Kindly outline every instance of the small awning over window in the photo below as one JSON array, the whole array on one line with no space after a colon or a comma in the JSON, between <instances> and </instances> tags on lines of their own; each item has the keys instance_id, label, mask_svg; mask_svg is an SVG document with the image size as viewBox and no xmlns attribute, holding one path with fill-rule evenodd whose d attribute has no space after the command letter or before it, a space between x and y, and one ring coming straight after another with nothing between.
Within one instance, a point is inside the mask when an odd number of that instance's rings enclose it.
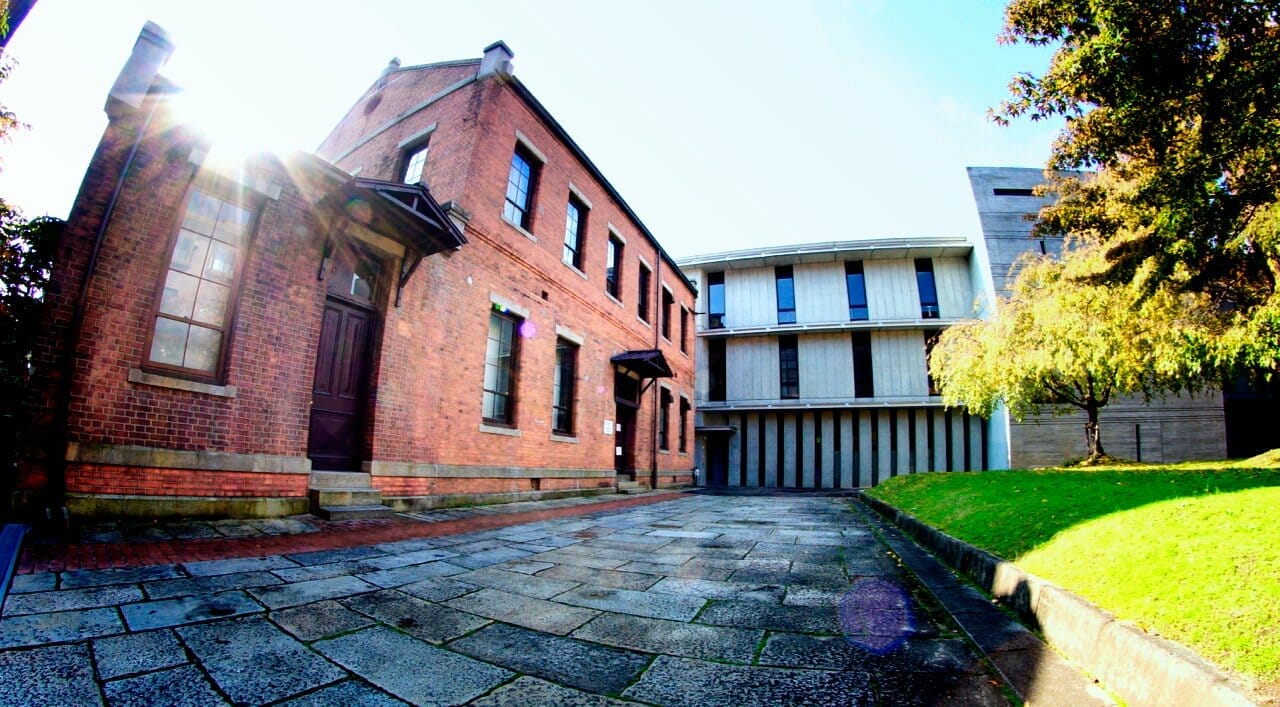
<instances>
[{"instance_id":1,"label":"small awning over window","mask_svg":"<svg viewBox=\"0 0 1280 707\"><path fill-rule=\"evenodd\" d=\"M459 247L466 243L466 239L449 218L439 204L421 184L408 184L355 177L340 186L343 210L352 220L404 245L410 251L420 257Z\"/></svg>"},{"instance_id":2,"label":"small awning over window","mask_svg":"<svg viewBox=\"0 0 1280 707\"><path fill-rule=\"evenodd\" d=\"M737 428L730 425L705 425L695 427L695 434L700 435L732 435L737 432Z\"/></svg>"},{"instance_id":3,"label":"small awning over window","mask_svg":"<svg viewBox=\"0 0 1280 707\"><path fill-rule=\"evenodd\" d=\"M642 379L651 378L670 378L674 376L668 364L660 350L636 350L621 353L612 357L610 361L622 369L633 372Z\"/></svg>"}]
</instances>

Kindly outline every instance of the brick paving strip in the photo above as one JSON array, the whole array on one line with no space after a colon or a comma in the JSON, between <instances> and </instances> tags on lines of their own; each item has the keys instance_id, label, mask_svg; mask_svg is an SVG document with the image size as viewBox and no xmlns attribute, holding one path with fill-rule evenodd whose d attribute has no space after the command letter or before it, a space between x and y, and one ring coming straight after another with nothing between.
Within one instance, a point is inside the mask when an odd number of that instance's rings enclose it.
<instances>
[{"instance_id":1,"label":"brick paving strip","mask_svg":"<svg viewBox=\"0 0 1280 707\"><path fill-rule=\"evenodd\" d=\"M672 500L681 496L683 492L657 491L651 493L601 501L576 499L571 503L555 507L510 511L497 507L485 507L473 510L481 514L470 517L425 522L404 513L390 519L329 522L318 531L254 537L227 537L174 540L87 542L70 544L27 545L22 548L16 574L30 574L40 572L122 568L340 549L410 539L445 536L602 511L616 510ZM465 513L473 509L449 509L440 513Z\"/></svg>"}]
</instances>

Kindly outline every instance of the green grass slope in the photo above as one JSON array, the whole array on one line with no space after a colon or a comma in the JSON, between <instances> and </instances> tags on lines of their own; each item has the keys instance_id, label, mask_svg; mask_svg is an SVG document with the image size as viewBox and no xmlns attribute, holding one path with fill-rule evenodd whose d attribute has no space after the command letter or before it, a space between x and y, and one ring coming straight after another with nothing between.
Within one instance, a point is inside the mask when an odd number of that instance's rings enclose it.
<instances>
[{"instance_id":1,"label":"green grass slope","mask_svg":"<svg viewBox=\"0 0 1280 707\"><path fill-rule=\"evenodd\" d=\"M1232 463L1168 466L913 475L891 479L870 493L947 532L1012 561L1031 572L1068 589L1125 619L1189 646L1208 659L1251 680L1265 695L1280 692L1280 470L1241 468Z\"/></svg>"}]
</instances>

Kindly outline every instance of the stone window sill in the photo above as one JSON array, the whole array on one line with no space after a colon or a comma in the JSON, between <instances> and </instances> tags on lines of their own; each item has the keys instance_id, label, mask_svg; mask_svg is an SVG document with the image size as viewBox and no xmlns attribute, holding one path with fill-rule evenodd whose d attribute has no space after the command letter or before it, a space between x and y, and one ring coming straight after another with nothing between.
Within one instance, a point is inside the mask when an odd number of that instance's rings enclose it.
<instances>
[{"instance_id":1,"label":"stone window sill","mask_svg":"<svg viewBox=\"0 0 1280 707\"><path fill-rule=\"evenodd\" d=\"M503 214L502 219L504 223L513 228L533 242L538 243L538 238L523 227L507 218Z\"/></svg>"},{"instance_id":2,"label":"stone window sill","mask_svg":"<svg viewBox=\"0 0 1280 707\"><path fill-rule=\"evenodd\" d=\"M519 429L484 423L481 423L478 428L480 432L507 436L520 437L522 434Z\"/></svg>"},{"instance_id":3,"label":"stone window sill","mask_svg":"<svg viewBox=\"0 0 1280 707\"><path fill-rule=\"evenodd\" d=\"M575 435L568 435L554 432L550 434L550 440L552 441L566 443L578 444L580 439Z\"/></svg>"},{"instance_id":4,"label":"stone window sill","mask_svg":"<svg viewBox=\"0 0 1280 707\"><path fill-rule=\"evenodd\" d=\"M157 374L148 373L136 368L130 368L127 379L132 383L205 394L220 397L235 399L238 393L237 387L232 385L217 385Z\"/></svg>"}]
</instances>

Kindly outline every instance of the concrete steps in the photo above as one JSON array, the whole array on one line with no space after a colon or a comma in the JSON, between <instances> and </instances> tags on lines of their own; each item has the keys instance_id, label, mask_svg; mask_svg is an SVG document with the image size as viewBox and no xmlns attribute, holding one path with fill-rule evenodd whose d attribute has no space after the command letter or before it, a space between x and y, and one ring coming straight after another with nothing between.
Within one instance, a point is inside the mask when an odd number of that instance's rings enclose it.
<instances>
[{"instance_id":1,"label":"concrete steps","mask_svg":"<svg viewBox=\"0 0 1280 707\"><path fill-rule=\"evenodd\" d=\"M372 487L369 474L360 472L322 471L312 471L308 493L312 514L327 520L341 520L391 517L395 511L382 504L382 492Z\"/></svg>"}]
</instances>

